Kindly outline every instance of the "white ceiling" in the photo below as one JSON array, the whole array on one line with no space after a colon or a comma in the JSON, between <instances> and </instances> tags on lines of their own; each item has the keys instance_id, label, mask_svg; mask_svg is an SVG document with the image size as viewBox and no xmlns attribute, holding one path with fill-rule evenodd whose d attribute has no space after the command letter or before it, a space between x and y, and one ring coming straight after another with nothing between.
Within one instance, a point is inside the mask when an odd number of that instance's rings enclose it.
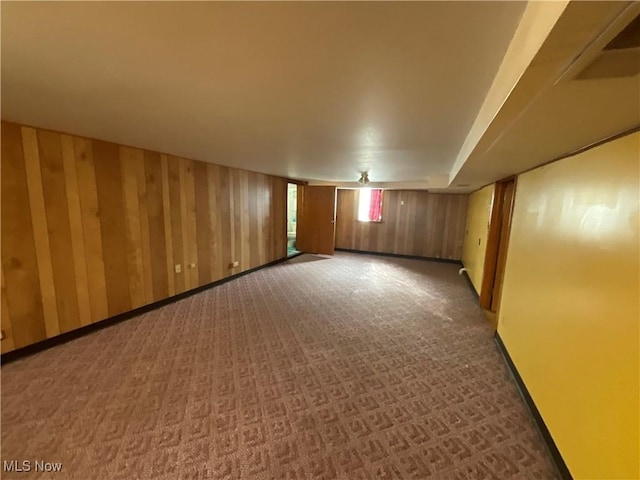
<instances>
[{"instance_id":1,"label":"white ceiling","mask_svg":"<svg viewBox=\"0 0 640 480\"><path fill-rule=\"evenodd\" d=\"M604 40L598 36L606 30L611 38L623 27L618 17L631 2L576 2L528 4L524 2L138 2L2 2L2 119L296 179L350 186L365 169L375 185L399 188L425 188L467 191L534 166L640 122L639 76L617 79L573 80L570 75L555 83L572 61L595 55ZM540 44L532 48L531 31L538 20L531 12L556 9ZM530 51L519 52L518 37ZM513 39L511 56L504 55Z\"/></svg>"}]
</instances>

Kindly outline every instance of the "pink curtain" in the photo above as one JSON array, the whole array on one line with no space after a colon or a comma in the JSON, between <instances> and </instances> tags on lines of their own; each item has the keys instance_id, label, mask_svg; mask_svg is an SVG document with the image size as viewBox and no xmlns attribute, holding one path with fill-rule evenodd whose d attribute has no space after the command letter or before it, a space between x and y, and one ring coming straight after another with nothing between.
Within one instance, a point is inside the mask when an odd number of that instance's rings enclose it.
<instances>
[{"instance_id":1,"label":"pink curtain","mask_svg":"<svg viewBox=\"0 0 640 480\"><path fill-rule=\"evenodd\" d=\"M370 192L371 195L369 213L369 221L376 221L376 222L381 220L382 196L382 189L372 189Z\"/></svg>"}]
</instances>

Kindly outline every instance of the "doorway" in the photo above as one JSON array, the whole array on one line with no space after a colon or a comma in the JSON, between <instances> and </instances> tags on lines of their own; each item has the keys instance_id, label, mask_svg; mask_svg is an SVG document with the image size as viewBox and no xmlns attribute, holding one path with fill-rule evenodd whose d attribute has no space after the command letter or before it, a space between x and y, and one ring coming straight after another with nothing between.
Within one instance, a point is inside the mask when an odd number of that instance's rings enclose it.
<instances>
[{"instance_id":1,"label":"doorway","mask_svg":"<svg viewBox=\"0 0 640 480\"><path fill-rule=\"evenodd\" d=\"M298 186L298 204L299 208L298 215L299 220L296 243L297 249L306 253L333 255L335 246L336 193L336 186Z\"/></svg>"},{"instance_id":2,"label":"doorway","mask_svg":"<svg viewBox=\"0 0 640 480\"><path fill-rule=\"evenodd\" d=\"M514 176L496 183L493 203L490 221L485 260L485 265L480 296L480 307L493 313L498 311L502 290L507 254L515 194L516 180Z\"/></svg>"},{"instance_id":3,"label":"doorway","mask_svg":"<svg viewBox=\"0 0 640 480\"><path fill-rule=\"evenodd\" d=\"M298 188L297 184L292 183L288 183L287 206L287 256L289 257L301 253L296 249L297 229L297 208Z\"/></svg>"}]
</instances>

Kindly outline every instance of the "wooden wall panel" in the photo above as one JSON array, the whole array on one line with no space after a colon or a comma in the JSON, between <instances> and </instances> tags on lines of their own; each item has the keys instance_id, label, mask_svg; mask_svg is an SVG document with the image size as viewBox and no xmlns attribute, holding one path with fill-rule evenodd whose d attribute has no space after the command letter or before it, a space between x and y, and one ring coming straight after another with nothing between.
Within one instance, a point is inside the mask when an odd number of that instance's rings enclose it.
<instances>
[{"instance_id":1,"label":"wooden wall panel","mask_svg":"<svg viewBox=\"0 0 640 480\"><path fill-rule=\"evenodd\" d=\"M7 352L212 282L286 256L286 179L273 177L79 137L2 122L2 329L3 333L2 352ZM240 262L236 268L228 267L234 261ZM182 271L174 272L178 263Z\"/></svg>"},{"instance_id":2,"label":"wooden wall panel","mask_svg":"<svg viewBox=\"0 0 640 480\"><path fill-rule=\"evenodd\" d=\"M213 232L211 228L210 213L209 177L208 172L207 165L200 162L195 162L194 167L194 176L195 213L197 256L199 260L197 267L198 280L199 284L203 284L211 282L212 275L211 266L212 254L211 256L212 244L211 239Z\"/></svg>"},{"instance_id":3,"label":"wooden wall panel","mask_svg":"<svg viewBox=\"0 0 640 480\"><path fill-rule=\"evenodd\" d=\"M2 123L1 157L2 161L0 178L1 184L1 213L2 271L5 282L2 290L3 302L7 303L8 315L2 319L3 329L8 336L8 331L4 329L5 322L9 319L12 337L9 342L2 341L2 352L12 349L11 341L17 348L45 339L47 335L36 254L27 181L20 126ZM57 316L57 308L54 304L49 306Z\"/></svg>"},{"instance_id":4,"label":"wooden wall panel","mask_svg":"<svg viewBox=\"0 0 640 480\"><path fill-rule=\"evenodd\" d=\"M170 176L169 172L168 159L166 155L160 155L161 166L162 188L162 197L164 222L165 232L164 230L167 262L166 266L167 270L167 280L170 297L176 294L176 284L174 267L175 263L174 255L173 236L172 231L176 228L180 228L179 224L172 225L171 205L170 194Z\"/></svg>"},{"instance_id":5,"label":"wooden wall panel","mask_svg":"<svg viewBox=\"0 0 640 480\"><path fill-rule=\"evenodd\" d=\"M223 261L220 263L221 267L221 274L223 278L230 275L234 272L229 266L235 256L234 239L234 218L233 203L232 199L233 195L233 187L231 180L230 169L227 167L219 167L219 178L216 184L218 209L219 215L219 229L221 241L221 248Z\"/></svg>"},{"instance_id":6,"label":"wooden wall panel","mask_svg":"<svg viewBox=\"0 0 640 480\"><path fill-rule=\"evenodd\" d=\"M78 310L80 325L89 325L92 321L92 316L90 294L90 290L87 267L87 257L84 244L84 238L78 181L78 177L73 140L69 135L61 135L61 143L65 182L71 238L71 250L73 259L78 305Z\"/></svg>"},{"instance_id":7,"label":"wooden wall panel","mask_svg":"<svg viewBox=\"0 0 640 480\"><path fill-rule=\"evenodd\" d=\"M223 215L220 209L221 200L220 197L220 168L214 165L207 165L208 186L209 218L210 242L209 259L204 261L205 264L209 264L211 282L212 281L223 278L225 271L225 265L222 264L223 254L223 234L222 221Z\"/></svg>"},{"instance_id":8,"label":"wooden wall panel","mask_svg":"<svg viewBox=\"0 0 640 480\"><path fill-rule=\"evenodd\" d=\"M132 309L145 305L144 271L142 249L142 232L140 218L140 207L138 186L137 163L143 159L143 151L128 147L120 147L119 152L122 176L123 199L126 222L127 260L129 275L129 287Z\"/></svg>"},{"instance_id":9,"label":"wooden wall panel","mask_svg":"<svg viewBox=\"0 0 640 480\"><path fill-rule=\"evenodd\" d=\"M357 222L358 190L339 189L337 197L336 239L336 248L437 258L459 260L461 257L466 217L467 195L430 193L425 191L391 190L384 191L382 222Z\"/></svg>"},{"instance_id":10,"label":"wooden wall panel","mask_svg":"<svg viewBox=\"0 0 640 480\"><path fill-rule=\"evenodd\" d=\"M177 158L168 156L167 160L169 177L169 197L168 202L170 213L171 234L172 256L172 262L174 266L173 272L173 276L176 294L183 293L186 289L186 282L184 274L185 268L185 248L183 244L183 237L185 233L185 222L183 222L183 212L184 196L181 187L181 177L180 173L181 167Z\"/></svg>"},{"instance_id":11,"label":"wooden wall panel","mask_svg":"<svg viewBox=\"0 0 640 480\"><path fill-rule=\"evenodd\" d=\"M145 152L138 150L139 154L134 157L135 161L135 173L138 192L139 212L139 218L141 246L150 246L150 221L145 164L146 166ZM151 248L141 248L142 254L142 272L144 296L144 304L148 304L153 303L154 299L153 292L153 278Z\"/></svg>"},{"instance_id":12,"label":"wooden wall panel","mask_svg":"<svg viewBox=\"0 0 640 480\"><path fill-rule=\"evenodd\" d=\"M29 194L29 205L33 230L32 234L35 246L38 275L42 297L42 303L46 335L48 337L60 334L60 326L51 255L51 250L42 180L37 134L36 130L26 127L21 129L27 187Z\"/></svg>"},{"instance_id":13,"label":"wooden wall panel","mask_svg":"<svg viewBox=\"0 0 640 480\"><path fill-rule=\"evenodd\" d=\"M15 349L15 344L13 338L13 334L7 299L6 283L5 281L4 270L2 267L1 272L1 279L0 300L1 304L0 319L0 327L2 331L1 353Z\"/></svg>"},{"instance_id":14,"label":"wooden wall panel","mask_svg":"<svg viewBox=\"0 0 640 480\"><path fill-rule=\"evenodd\" d=\"M249 237L248 241L249 251L249 264L252 268L259 265L259 260L258 249L260 241L258 238L258 207L257 203L258 193L258 174L249 173L247 180L248 205L247 212L249 224L248 227ZM255 239L259 240L255 242L250 240Z\"/></svg>"},{"instance_id":15,"label":"wooden wall panel","mask_svg":"<svg viewBox=\"0 0 640 480\"><path fill-rule=\"evenodd\" d=\"M93 141L93 152L98 196L99 216L101 223L101 227L106 286L109 317L131 310L132 306L129 285L131 281L127 255L126 219L123 198L123 187L119 154L119 149L117 145L100 141Z\"/></svg>"},{"instance_id":16,"label":"wooden wall panel","mask_svg":"<svg viewBox=\"0 0 640 480\"><path fill-rule=\"evenodd\" d=\"M264 257L265 259L265 241L264 237L265 229L265 224L266 226L264 211L265 213L264 204L265 199L264 192L266 191L265 184L266 175L260 174L256 174L255 197L255 217L257 220L256 225L257 233L256 231L257 245L256 258L253 264L257 266Z\"/></svg>"},{"instance_id":17,"label":"wooden wall panel","mask_svg":"<svg viewBox=\"0 0 640 480\"><path fill-rule=\"evenodd\" d=\"M273 260L280 258L280 252L286 252L287 236L286 228L287 187L288 183L286 179L274 177L274 184L273 189L274 193L273 198L273 203L274 207L273 212L273 218L274 230L273 241L274 245Z\"/></svg>"},{"instance_id":18,"label":"wooden wall panel","mask_svg":"<svg viewBox=\"0 0 640 480\"><path fill-rule=\"evenodd\" d=\"M242 256L243 239L241 234L243 214L243 206L241 200L241 183L240 172L236 170L230 170L230 176L231 198L230 204L231 210L231 225L232 247L232 260L240 262L243 261Z\"/></svg>"},{"instance_id":19,"label":"wooden wall panel","mask_svg":"<svg viewBox=\"0 0 640 480\"><path fill-rule=\"evenodd\" d=\"M37 136L38 140L47 223L51 250L51 258L58 311L58 320L61 332L69 331L77 328L81 325L79 317L77 288L75 275L70 224L60 138L58 134L40 129Z\"/></svg>"},{"instance_id":20,"label":"wooden wall panel","mask_svg":"<svg viewBox=\"0 0 640 480\"><path fill-rule=\"evenodd\" d=\"M145 151L144 156L147 208L147 219L149 235L149 248L144 250L149 252L151 263L151 270L152 300L157 301L174 294L173 283L168 282L173 279L173 269L171 253L172 249L166 243L171 238L170 231L170 224L165 223L164 179L162 161L160 155L152 152Z\"/></svg>"},{"instance_id":21,"label":"wooden wall panel","mask_svg":"<svg viewBox=\"0 0 640 480\"><path fill-rule=\"evenodd\" d=\"M240 201L240 176L239 171L234 170L230 170L229 175L230 197L230 223L231 245L231 261L241 261L242 249L242 238L240 233L242 217L242 205ZM235 274L236 268L232 268Z\"/></svg>"},{"instance_id":22,"label":"wooden wall panel","mask_svg":"<svg viewBox=\"0 0 640 480\"><path fill-rule=\"evenodd\" d=\"M79 195L81 218L83 229L84 249L86 260L92 323L108 317L108 306L104 260L102 244L102 226L100 221L92 142L87 139L77 137L73 139ZM81 252L77 252L74 256L83 254Z\"/></svg>"},{"instance_id":23,"label":"wooden wall panel","mask_svg":"<svg viewBox=\"0 0 640 480\"><path fill-rule=\"evenodd\" d=\"M187 242L185 242L187 248L185 253L187 265L188 289L193 289L200 285L199 281L198 268L199 256L198 258L197 237L195 186L194 171L193 167L194 161L184 159L180 162L185 165L184 172L184 183L183 187L185 194L186 236Z\"/></svg>"}]
</instances>

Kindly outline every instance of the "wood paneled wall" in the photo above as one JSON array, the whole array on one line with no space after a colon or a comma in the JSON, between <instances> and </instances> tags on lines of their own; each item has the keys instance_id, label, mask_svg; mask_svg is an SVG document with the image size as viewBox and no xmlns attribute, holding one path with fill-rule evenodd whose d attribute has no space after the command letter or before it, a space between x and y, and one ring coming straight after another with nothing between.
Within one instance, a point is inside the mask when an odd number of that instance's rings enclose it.
<instances>
[{"instance_id":1,"label":"wood paneled wall","mask_svg":"<svg viewBox=\"0 0 640 480\"><path fill-rule=\"evenodd\" d=\"M424 191L394 190L385 190L383 198L382 222L357 222L358 190L339 189L337 195L336 248L437 258L461 260L468 196L459 194L437 194Z\"/></svg>"},{"instance_id":2,"label":"wood paneled wall","mask_svg":"<svg viewBox=\"0 0 640 480\"><path fill-rule=\"evenodd\" d=\"M2 352L10 351L140 307L267 263L286 256L286 179L189 160L130 147L2 122L1 198L2 286ZM239 267L229 268L233 261L239 261Z\"/></svg>"}]
</instances>

